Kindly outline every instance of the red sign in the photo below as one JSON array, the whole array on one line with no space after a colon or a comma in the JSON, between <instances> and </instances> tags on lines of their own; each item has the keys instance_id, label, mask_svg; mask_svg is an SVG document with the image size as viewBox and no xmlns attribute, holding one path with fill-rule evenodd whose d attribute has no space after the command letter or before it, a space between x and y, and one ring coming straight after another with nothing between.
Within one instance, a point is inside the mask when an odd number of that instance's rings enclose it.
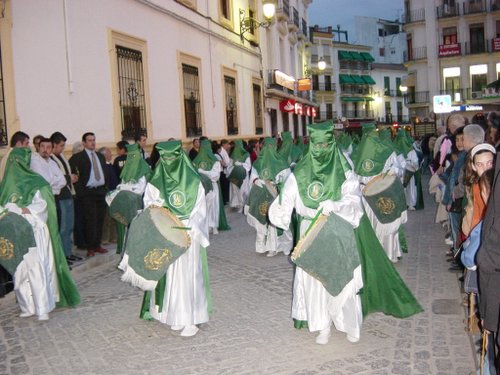
<instances>
[{"instance_id":1,"label":"red sign","mask_svg":"<svg viewBox=\"0 0 500 375\"><path fill-rule=\"evenodd\" d=\"M295 108L295 100L291 99L281 100L279 107L280 107L280 111L285 112L294 112Z\"/></svg>"},{"instance_id":2,"label":"red sign","mask_svg":"<svg viewBox=\"0 0 500 375\"><path fill-rule=\"evenodd\" d=\"M439 57L443 57L456 56L461 54L461 46L458 42L453 44L449 44L439 45Z\"/></svg>"},{"instance_id":3,"label":"red sign","mask_svg":"<svg viewBox=\"0 0 500 375\"><path fill-rule=\"evenodd\" d=\"M305 113L307 117L316 117L316 109L317 108L313 107L306 106L305 109Z\"/></svg>"},{"instance_id":4,"label":"red sign","mask_svg":"<svg viewBox=\"0 0 500 375\"><path fill-rule=\"evenodd\" d=\"M492 38L492 43L493 51L500 51L500 38L494 38L493 40Z\"/></svg>"},{"instance_id":5,"label":"red sign","mask_svg":"<svg viewBox=\"0 0 500 375\"><path fill-rule=\"evenodd\" d=\"M303 107L301 103L295 103L295 111L294 111L296 115L302 115L303 113Z\"/></svg>"}]
</instances>

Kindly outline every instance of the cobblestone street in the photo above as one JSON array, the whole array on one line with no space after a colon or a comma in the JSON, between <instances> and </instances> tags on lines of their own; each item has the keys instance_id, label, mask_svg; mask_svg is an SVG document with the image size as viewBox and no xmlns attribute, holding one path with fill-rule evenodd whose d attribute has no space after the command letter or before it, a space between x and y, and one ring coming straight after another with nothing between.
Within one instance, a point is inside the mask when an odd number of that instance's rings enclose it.
<instances>
[{"instance_id":1,"label":"cobblestone street","mask_svg":"<svg viewBox=\"0 0 500 375\"><path fill-rule=\"evenodd\" d=\"M200 331L194 338L185 338L156 321L141 321L138 315L143 293L120 281L117 257L109 257L110 261L90 269L78 272L73 271L82 296L82 304L76 309L56 310L50 314L50 321L40 322L33 318L19 319L19 310L12 295L0 300L0 374L62 374L155 374L381 374L409 374L466 375L473 371L475 362L470 338L464 330L464 310L457 274L448 272L444 253L446 249L441 228L434 223L434 205L428 195L424 211L410 211L406 232L409 251L396 266L401 275L424 308L424 312L407 319L400 320L380 314L369 315L364 323L360 342L353 344L346 340L345 335L333 330L329 345L322 346L315 344L315 336L307 331L294 329L290 314L292 291L293 268L288 258L282 255L271 258L256 254L254 250L255 233L247 224L243 215L230 211L227 216L233 230L212 236L209 250L209 262L214 311L210 321L200 327Z\"/></svg>"}]
</instances>

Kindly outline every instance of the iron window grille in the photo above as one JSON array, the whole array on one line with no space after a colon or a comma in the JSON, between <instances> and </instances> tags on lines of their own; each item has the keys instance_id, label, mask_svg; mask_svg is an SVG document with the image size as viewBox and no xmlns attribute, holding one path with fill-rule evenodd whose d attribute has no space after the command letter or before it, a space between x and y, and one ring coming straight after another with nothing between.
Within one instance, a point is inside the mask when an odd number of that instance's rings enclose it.
<instances>
[{"instance_id":1,"label":"iron window grille","mask_svg":"<svg viewBox=\"0 0 500 375\"><path fill-rule=\"evenodd\" d=\"M254 106L255 134L263 134L263 124L262 126L263 120L262 112L261 95L261 86L257 84L253 84L253 92Z\"/></svg>"},{"instance_id":2,"label":"iron window grille","mask_svg":"<svg viewBox=\"0 0 500 375\"><path fill-rule=\"evenodd\" d=\"M228 135L238 135L238 114L236 96L236 82L234 77L224 76L225 91L226 99L226 117L227 131Z\"/></svg>"},{"instance_id":3,"label":"iron window grille","mask_svg":"<svg viewBox=\"0 0 500 375\"><path fill-rule=\"evenodd\" d=\"M144 87L142 53L139 51L116 45L118 70L119 92L122 132L122 138L133 138L138 135L147 135Z\"/></svg>"},{"instance_id":4,"label":"iron window grille","mask_svg":"<svg viewBox=\"0 0 500 375\"><path fill-rule=\"evenodd\" d=\"M182 64L183 76L184 104L186 135L189 137L196 137L202 135L201 120L200 100L199 79L198 68L187 64Z\"/></svg>"}]
</instances>

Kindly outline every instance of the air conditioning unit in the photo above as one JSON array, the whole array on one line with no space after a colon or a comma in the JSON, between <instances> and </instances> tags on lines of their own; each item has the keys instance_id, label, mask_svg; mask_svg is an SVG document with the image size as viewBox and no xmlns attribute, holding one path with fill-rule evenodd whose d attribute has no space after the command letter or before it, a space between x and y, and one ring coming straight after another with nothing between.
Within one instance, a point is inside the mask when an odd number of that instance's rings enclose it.
<instances>
[{"instance_id":1,"label":"air conditioning unit","mask_svg":"<svg viewBox=\"0 0 500 375\"><path fill-rule=\"evenodd\" d=\"M483 94L483 92L481 91L475 91L477 92L472 92L471 94L471 98L474 99L478 99L482 98Z\"/></svg>"}]
</instances>

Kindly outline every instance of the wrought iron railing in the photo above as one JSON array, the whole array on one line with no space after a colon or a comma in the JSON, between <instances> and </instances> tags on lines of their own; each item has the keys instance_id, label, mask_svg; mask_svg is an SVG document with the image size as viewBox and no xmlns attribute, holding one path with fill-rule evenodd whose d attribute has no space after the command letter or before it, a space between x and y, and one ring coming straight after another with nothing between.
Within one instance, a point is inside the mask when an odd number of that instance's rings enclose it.
<instances>
[{"instance_id":1,"label":"wrought iron railing","mask_svg":"<svg viewBox=\"0 0 500 375\"><path fill-rule=\"evenodd\" d=\"M413 10L403 14L402 17L402 23L405 24L425 21L425 10L426 9L423 8L419 9Z\"/></svg>"},{"instance_id":2,"label":"wrought iron railing","mask_svg":"<svg viewBox=\"0 0 500 375\"><path fill-rule=\"evenodd\" d=\"M429 103L429 91L422 91L420 92L411 92L404 95L404 100L406 105L411 104L416 104Z\"/></svg>"},{"instance_id":3,"label":"wrought iron railing","mask_svg":"<svg viewBox=\"0 0 500 375\"><path fill-rule=\"evenodd\" d=\"M427 59L427 47L417 47L419 48L414 48L408 51L404 51L404 61L406 62L411 61L422 60Z\"/></svg>"}]
</instances>

